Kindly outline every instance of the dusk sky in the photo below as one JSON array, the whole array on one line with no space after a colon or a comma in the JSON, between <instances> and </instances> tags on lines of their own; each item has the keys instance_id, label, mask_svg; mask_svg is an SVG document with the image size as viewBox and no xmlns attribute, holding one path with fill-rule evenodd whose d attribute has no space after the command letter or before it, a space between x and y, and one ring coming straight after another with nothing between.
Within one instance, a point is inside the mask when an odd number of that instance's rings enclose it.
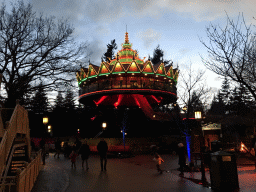
<instances>
[{"instance_id":1,"label":"dusk sky","mask_svg":"<svg viewBox=\"0 0 256 192\"><path fill-rule=\"evenodd\" d=\"M226 13L232 19L237 19L238 15L243 13L245 19L248 24L256 24L256 20L252 18L256 17L255 6L255 0L192 0L188 1L182 0L125 0L127 1L119 0L93 0L89 1L83 0L25 0L25 2L30 2L33 6L34 11L43 13L48 16L53 15L57 17L69 18L75 29L75 34L77 41L88 41L90 50L94 53L89 57L92 64L100 65L101 57L106 50L106 46L111 40L115 39L119 50L121 49L121 43L123 43L127 24L127 31L129 34L129 39L133 46L132 48L138 50L140 58L151 56L158 43L164 51L164 59L172 60L175 68L178 62L181 72L185 65L191 62L194 68L198 68L205 69L199 54L206 58L207 54L206 49L198 39L201 38L207 42L206 29L211 23L220 25L221 27L225 26L227 20ZM214 73L207 70L207 82L210 87L220 88L221 81ZM10 1L5 1L8 5Z\"/></svg>"}]
</instances>

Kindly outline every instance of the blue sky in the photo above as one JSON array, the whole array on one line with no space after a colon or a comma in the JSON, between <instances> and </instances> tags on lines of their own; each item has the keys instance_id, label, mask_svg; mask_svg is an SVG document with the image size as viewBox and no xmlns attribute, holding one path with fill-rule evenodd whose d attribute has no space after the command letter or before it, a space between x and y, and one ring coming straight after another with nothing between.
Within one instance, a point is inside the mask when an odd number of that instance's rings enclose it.
<instances>
[{"instance_id":1,"label":"blue sky","mask_svg":"<svg viewBox=\"0 0 256 192\"><path fill-rule=\"evenodd\" d=\"M75 28L75 36L77 41L86 41L89 45L89 50L93 52L90 58L92 63L99 65L103 54L106 50L106 46L111 40L116 39L119 51L124 40L124 36L126 29L129 34L129 40L133 45L132 49L137 49L141 58L146 57L150 54L152 57L154 48L159 44L160 48L164 50L164 59L172 60L175 68L179 63L179 69L182 70L186 64L192 63L193 68L198 68L205 69L199 54L206 58L207 54L206 50L199 40L199 37L207 42L206 32L206 28L211 23L220 25L222 28L226 23L226 12L231 19L236 19L243 12L246 22L255 24L256 22L252 16L256 16L255 5L255 0L192 0L188 1L182 0L122 0L86 0L25 0L25 2L31 2L33 8L37 13L42 12L46 15L53 15L59 18L68 18ZM220 87L221 81L214 73L207 70L206 74L208 85L216 90Z\"/></svg>"}]
</instances>

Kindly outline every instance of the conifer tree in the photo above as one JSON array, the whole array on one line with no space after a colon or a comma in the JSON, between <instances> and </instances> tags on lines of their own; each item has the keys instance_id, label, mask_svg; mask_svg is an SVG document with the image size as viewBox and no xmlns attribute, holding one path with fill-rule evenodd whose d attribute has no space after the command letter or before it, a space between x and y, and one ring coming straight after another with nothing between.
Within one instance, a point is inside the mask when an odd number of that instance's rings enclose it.
<instances>
[{"instance_id":1,"label":"conifer tree","mask_svg":"<svg viewBox=\"0 0 256 192\"><path fill-rule=\"evenodd\" d=\"M71 112L75 110L75 102L74 93L69 89L68 89L65 95L64 101L64 105L66 112Z\"/></svg>"},{"instance_id":2,"label":"conifer tree","mask_svg":"<svg viewBox=\"0 0 256 192\"><path fill-rule=\"evenodd\" d=\"M102 60L106 62L108 62L113 59L114 59L114 50L115 50L117 49L117 45L115 41L115 40L116 39L112 40L110 44L107 44L107 50L102 57Z\"/></svg>"},{"instance_id":3,"label":"conifer tree","mask_svg":"<svg viewBox=\"0 0 256 192\"><path fill-rule=\"evenodd\" d=\"M33 112L37 114L41 114L45 113L48 109L49 105L48 104L48 99L46 95L47 95L43 87L43 85L44 84L40 83L39 88L35 93L34 97L32 97L31 104L31 108Z\"/></svg>"},{"instance_id":4,"label":"conifer tree","mask_svg":"<svg viewBox=\"0 0 256 192\"><path fill-rule=\"evenodd\" d=\"M56 97L54 106L53 111L59 111L57 112L62 111L64 110L64 99L62 95L61 91L58 91L58 95Z\"/></svg>"},{"instance_id":5,"label":"conifer tree","mask_svg":"<svg viewBox=\"0 0 256 192\"><path fill-rule=\"evenodd\" d=\"M156 48L155 50L154 48L153 56L152 61L151 59L153 65L155 65L161 62L162 60L164 64L166 66L167 66L172 64L171 60L163 60L164 53L162 49L160 49L160 45L159 44Z\"/></svg>"}]
</instances>

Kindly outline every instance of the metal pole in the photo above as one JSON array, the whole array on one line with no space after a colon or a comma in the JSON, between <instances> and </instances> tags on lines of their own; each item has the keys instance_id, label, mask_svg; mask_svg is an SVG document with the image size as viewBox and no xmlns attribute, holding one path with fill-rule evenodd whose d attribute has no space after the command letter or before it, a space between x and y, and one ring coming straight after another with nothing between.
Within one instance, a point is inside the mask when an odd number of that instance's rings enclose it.
<instances>
[{"instance_id":1,"label":"metal pole","mask_svg":"<svg viewBox=\"0 0 256 192\"><path fill-rule=\"evenodd\" d=\"M205 151L203 151L205 148L204 134L203 133L201 122L200 123L201 128L202 132L202 135L201 140L202 138L201 143L201 151L200 149L201 153L201 179L202 183L206 183L207 182L205 174L204 158L203 153Z\"/></svg>"}]
</instances>

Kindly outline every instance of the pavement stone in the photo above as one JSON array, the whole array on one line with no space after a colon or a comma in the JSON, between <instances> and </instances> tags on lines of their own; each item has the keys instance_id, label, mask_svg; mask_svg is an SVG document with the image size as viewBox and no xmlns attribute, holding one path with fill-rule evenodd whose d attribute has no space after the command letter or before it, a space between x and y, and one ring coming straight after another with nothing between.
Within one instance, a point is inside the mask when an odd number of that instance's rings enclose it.
<instances>
[{"instance_id":1,"label":"pavement stone","mask_svg":"<svg viewBox=\"0 0 256 192\"><path fill-rule=\"evenodd\" d=\"M31 192L65 192L65 191L69 184L69 177L65 170L63 170L58 166L56 162L52 161L49 162L48 160L49 158L53 158L53 154L51 153L50 153L48 158L46 158L46 162L44 166L43 164L43 169L41 170L37 179L35 183L33 188L32 188Z\"/></svg>"},{"instance_id":2,"label":"pavement stone","mask_svg":"<svg viewBox=\"0 0 256 192\"><path fill-rule=\"evenodd\" d=\"M90 169L87 171L81 169L81 159L78 157L77 164L77 169L71 169L71 165L70 160L66 159L61 155L59 159L53 157L53 154L50 154L42 171L41 171L32 191L33 192L53 192L58 191L65 192L77 191L75 192L84 191L131 191L138 190L137 185L141 185L144 186L145 191L165 191L166 189L164 186L168 185L170 189L175 192L180 187L184 185L196 187L195 185L202 186L201 188L197 188L196 192L203 191L213 191L209 188L203 187L201 181L201 172L185 172L183 178L179 177L178 164L178 156L174 155L160 155L165 160L162 165L162 169L170 171L169 173L164 173L160 177L156 170L156 166L151 155L141 155L129 158L119 159L109 159L107 168L107 172L100 172L99 160L98 156L90 157L89 165ZM245 192L256 192L256 172L252 163L254 161L245 161L248 166L238 166L238 175L240 191ZM210 184L210 176L209 169L206 169L206 179ZM132 186L126 182L126 178L129 178L134 185ZM188 188L183 192L193 191ZM151 184L155 180L158 184ZM112 187L116 185L116 189ZM117 188L122 186L125 188ZM159 189L153 188L157 186Z\"/></svg>"}]
</instances>

